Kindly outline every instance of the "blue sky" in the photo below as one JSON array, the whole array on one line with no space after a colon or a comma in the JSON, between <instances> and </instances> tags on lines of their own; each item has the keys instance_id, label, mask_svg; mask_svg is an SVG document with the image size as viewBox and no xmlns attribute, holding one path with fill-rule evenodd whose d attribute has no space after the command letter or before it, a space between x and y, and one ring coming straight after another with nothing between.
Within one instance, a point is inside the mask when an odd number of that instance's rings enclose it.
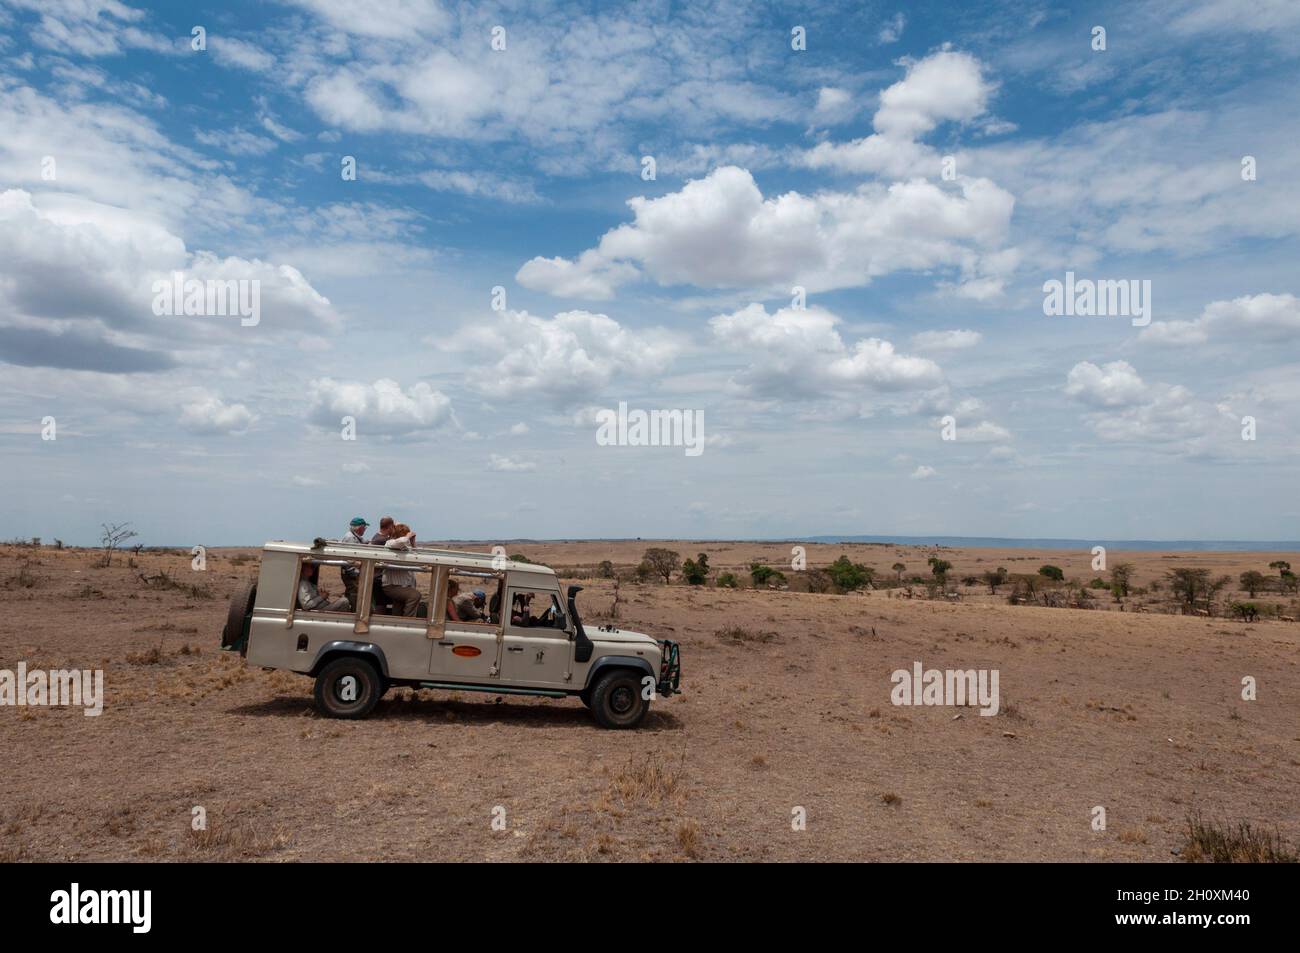
<instances>
[{"instance_id":1,"label":"blue sky","mask_svg":"<svg viewBox=\"0 0 1300 953\"><path fill-rule=\"evenodd\" d=\"M834 533L1060 537L1288 539L1298 536L1300 136L1300 5L1266 0L1162 0L1141 4L457 4L420 0L159 4L88 0L0 1L0 534L93 542L100 522L132 520L145 543L243 544L341 531L349 516L394 513L427 537L790 537ZM706 450L597 445L595 413L619 405L703 413ZM1151 282L1150 325L1122 316L1045 316L1043 285L1066 277ZM258 281L260 318L155 314L153 284L178 272L189 279ZM342 417L356 419L356 440L342 439Z\"/></svg>"}]
</instances>

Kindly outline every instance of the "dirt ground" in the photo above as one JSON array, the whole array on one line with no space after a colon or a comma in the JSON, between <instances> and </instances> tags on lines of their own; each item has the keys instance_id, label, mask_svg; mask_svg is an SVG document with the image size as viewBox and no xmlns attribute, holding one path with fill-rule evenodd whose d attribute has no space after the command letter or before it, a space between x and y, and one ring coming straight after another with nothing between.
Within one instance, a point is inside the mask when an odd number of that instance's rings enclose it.
<instances>
[{"instance_id":1,"label":"dirt ground","mask_svg":"<svg viewBox=\"0 0 1300 953\"><path fill-rule=\"evenodd\" d=\"M840 595L622 582L619 625L682 643L684 694L658 701L641 730L617 733L597 728L580 702L396 689L365 722L333 721L315 715L307 677L254 669L218 648L230 592L257 571L256 550L209 550L206 572L193 572L188 552L120 554L111 568L97 567L98 552L0 547L0 669L103 668L107 701L99 718L72 708L0 707L0 743L9 756L0 778L0 860L933 860L1177 860L1187 817L1258 824L1300 843L1300 623L1010 605L981 586L964 588L960 601L900 597L901 590ZM609 620L612 581L579 577L604 558L627 571L648 544L708 555L715 572L760 560L789 572L790 543L506 543L587 587L578 603L589 623ZM990 718L971 708L893 706L890 673L918 661L930 669L998 669L1002 711ZM1110 562L1132 562L1141 587L1175 566L1207 567L1232 576L1300 555L1259 553L1111 553ZM1001 565L1016 574L1050 561L1084 583L1093 578L1089 553L943 549L956 578ZM909 546L808 546L808 566L823 566L843 552L888 576L896 560L918 573L932 550ZM1262 598L1296 617L1295 598ZM1240 697L1246 676L1257 681L1257 701ZM1092 830L1096 806L1106 810L1106 830ZM206 814L207 830L192 830L196 806Z\"/></svg>"}]
</instances>

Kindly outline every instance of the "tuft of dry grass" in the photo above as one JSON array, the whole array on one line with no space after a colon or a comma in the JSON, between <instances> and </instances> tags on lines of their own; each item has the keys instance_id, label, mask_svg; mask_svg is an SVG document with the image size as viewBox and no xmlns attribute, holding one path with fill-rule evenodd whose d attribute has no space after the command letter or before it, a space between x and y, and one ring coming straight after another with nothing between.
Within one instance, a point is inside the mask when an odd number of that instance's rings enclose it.
<instances>
[{"instance_id":1,"label":"tuft of dry grass","mask_svg":"<svg viewBox=\"0 0 1300 953\"><path fill-rule=\"evenodd\" d=\"M142 573L138 574L141 581L147 588L159 590L172 590L181 592L195 599L213 599L215 595L209 585L188 583L170 575L166 570L160 570L156 575L147 576Z\"/></svg>"},{"instance_id":2,"label":"tuft of dry grass","mask_svg":"<svg viewBox=\"0 0 1300 953\"><path fill-rule=\"evenodd\" d=\"M655 760L649 760L636 764L631 758L611 779L608 792L625 803L640 801L653 805L659 805L677 792L680 781L679 770Z\"/></svg>"},{"instance_id":3,"label":"tuft of dry grass","mask_svg":"<svg viewBox=\"0 0 1300 953\"><path fill-rule=\"evenodd\" d=\"M694 818L687 818L681 822L677 829L676 836L678 847L685 856L692 859L700 858L701 848L699 826Z\"/></svg>"},{"instance_id":4,"label":"tuft of dry grass","mask_svg":"<svg viewBox=\"0 0 1300 953\"><path fill-rule=\"evenodd\" d=\"M769 631L756 631L737 625L730 625L716 631L715 636L723 642L735 645L754 643L769 643L777 640L777 633Z\"/></svg>"},{"instance_id":5,"label":"tuft of dry grass","mask_svg":"<svg viewBox=\"0 0 1300 953\"><path fill-rule=\"evenodd\" d=\"M287 845L289 841L288 835L280 828L264 833L250 823L235 825L211 824L203 830L190 830L190 844L194 850L244 858L261 857Z\"/></svg>"},{"instance_id":6,"label":"tuft of dry grass","mask_svg":"<svg viewBox=\"0 0 1300 953\"><path fill-rule=\"evenodd\" d=\"M154 665L159 664L164 660L164 655L160 646L154 646L143 652L127 653L126 658L128 663L136 665Z\"/></svg>"},{"instance_id":7,"label":"tuft of dry grass","mask_svg":"<svg viewBox=\"0 0 1300 953\"><path fill-rule=\"evenodd\" d=\"M30 569L28 564L24 563L17 572L7 577L4 584L4 588L9 589L17 588L24 589L30 589L37 588L40 584L40 580Z\"/></svg>"},{"instance_id":8,"label":"tuft of dry grass","mask_svg":"<svg viewBox=\"0 0 1300 953\"><path fill-rule=\"evenodd\" d=\"M1180 855L1185 862L1234 863L1300 863L1300 853L1281 838L1280 833L1270 833L1255 828L1248 822L1240 822L1235 825L1205 821L1197 814L1188 818L1184 834L1185 842Z\"/></svg>"}]
</instances>

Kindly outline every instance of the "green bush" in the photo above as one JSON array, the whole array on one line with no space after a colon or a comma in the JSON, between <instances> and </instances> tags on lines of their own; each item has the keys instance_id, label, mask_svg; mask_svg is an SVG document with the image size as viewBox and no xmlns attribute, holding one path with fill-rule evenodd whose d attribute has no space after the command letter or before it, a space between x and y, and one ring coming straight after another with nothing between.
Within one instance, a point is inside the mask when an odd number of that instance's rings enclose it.
<instances>
[{"instance_id":1,"label":"green bush","mask_svg":"<svg viewBox=\"0 0 1300 953\"><path fill-rule=\"evenodd\" d=\"M785 574L770 567L755 562L750 565L750 574L755 586L766 586L770 584L783 584L786 580Z\"/></svg>"},{"instance_id":2,"label":"green bush","mask_svg":"<svg viewBox=\"0 0 1300 953\"><path fill-rule=\"evenodd\" d=\"M688 559L683 563L681 574L684 580L691 585L702 585L706 582L710 570L706 554L700 553L697 560Z\"/></svg>"},{"instance_id":3,"label":"green bush","mask_svg":"<svg viewBox=\"0 0 1300 953\"><path fill-rule=\"evenodd\" d=\"M832 583L839 589L843 591L854 591L870 584L875 571L861 564L852 563L846 555L841 555L838 559L827 567L826 571Z\"/></svg>"}]
</instances>

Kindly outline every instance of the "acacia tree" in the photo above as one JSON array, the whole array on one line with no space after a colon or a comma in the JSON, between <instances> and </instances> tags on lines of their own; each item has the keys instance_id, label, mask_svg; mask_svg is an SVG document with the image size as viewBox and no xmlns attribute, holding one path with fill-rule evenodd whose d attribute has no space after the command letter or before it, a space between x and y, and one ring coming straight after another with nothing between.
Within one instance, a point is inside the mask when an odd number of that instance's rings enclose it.
<instances>
[{"instance_id":1,"label":"acacia tree","mask_svg":"<svg viewBox=\"0 0 1300 953\"><path fill-rule=\"evenodd\" d=\"M1175 597L1187 608L1193 608L1199 600L1208 598L1210 575L1208 569L1175 568L1167 571L1170 588Z\"/></svg>"},{"instance_id":2,"label":"acacia tree","mask_svg":"<svg viewBox=\"0 0 1300 953\"><path fill-rule=\"evenodd\" d=\"M901 586L901 575L904 570L905 572L906 566L901 562L897 562L891 567L895 572L897 581Z\"/></svg>"},{"instance_id":3,"label":"acacia tree","mask_svg":"<svg viewBox=\"0 0 1300 953\"><path fill-rule=\"evenodd\" d=\"M1225 575L1211 580L1209 569L1176 568L1166 572L1170 580L1170 587L1176 598L1182 602L1185 608L1195 609L1199 601L1209 609L1218 593L1231 583L1231 578Z\"/></svg>"},{"instance_id":4,"label":"acacia tree","mask_svg":"<svg viewBox=\"0 0 1300 953\"><path fill-rule=\"evenodd\" d=\"M947 573L952 567L951 563L936 556L932 556L927 561L937 581L941 583L945 583Z\"/></svg>"},{"instance_id":5,"label":"acacia tree","mask_svg":"<svg viewBox=\"0 0 1300 953\"><path fill-rule=\"evenodd\" d=\"M647 564L653 572L663 576L665 585L671 583L671 578L681 565L681 558L678 552L662 548L653 547L646 550L643 556L643 562Z\"/></svg>"},{"instance_id":6,"label":"acacia tree","mask_svg":"<svg viewBox=\"0 0 1300 953\"><path fill-rule=\"evenodd\" d=\"M131 524L129 522L118 524L101 524L102 529L101 542L105 551L103 562L104 567L111 566L113 552L124 542L139 535L133 530L129 528Z\"/></svg>"},{"instance_id":7,"label":"acacia tree","mask_svg":"<svg viewBox=\"0 0 1300 953\"><path fill-rule=\"evenodd\" d=\"M1111 587L1117 601L1129 595L1134 565L1127 563L1121 563L1111 568Z\"/></svg>"},{"instance_id":8,"label":"acacia tree","mask_svg":"<svg viewBox=\"0 0 1300 953\"><path fill-rule=\"evenodd\" d=\"M1266 579L1264 575L1257 571L1252 570L1240 574L1239 581L1242 589L1245 590L1252 599L1256 596L1257 592L1266 585Z\"/></svg>"},{"instance_id":9,"label":"acacia tree","mask_svg":"<svg viewBox=\"0 0 1300 953\"><path fill-rule=\"evenodd\" d=\"M701 585L705 583L710 572L707 555L699 552L697 560L686 559L682 567L682 578L691 585Z\"/></svg>"},{"instance_id":10,"label":"acacia tree","mask_svg":"<svg viewBox=\"0 0 1300 953\"><path fill-rule=\"evenodd\" d=\"M1295 592L1298 588L1296 575L1291 569L1291 565L1288 561L1282 560L1277 560L1269 563L1269 568L1277 569L1279 573L1279 586L1283 592Z\"/></svg>"}]
</instances>

